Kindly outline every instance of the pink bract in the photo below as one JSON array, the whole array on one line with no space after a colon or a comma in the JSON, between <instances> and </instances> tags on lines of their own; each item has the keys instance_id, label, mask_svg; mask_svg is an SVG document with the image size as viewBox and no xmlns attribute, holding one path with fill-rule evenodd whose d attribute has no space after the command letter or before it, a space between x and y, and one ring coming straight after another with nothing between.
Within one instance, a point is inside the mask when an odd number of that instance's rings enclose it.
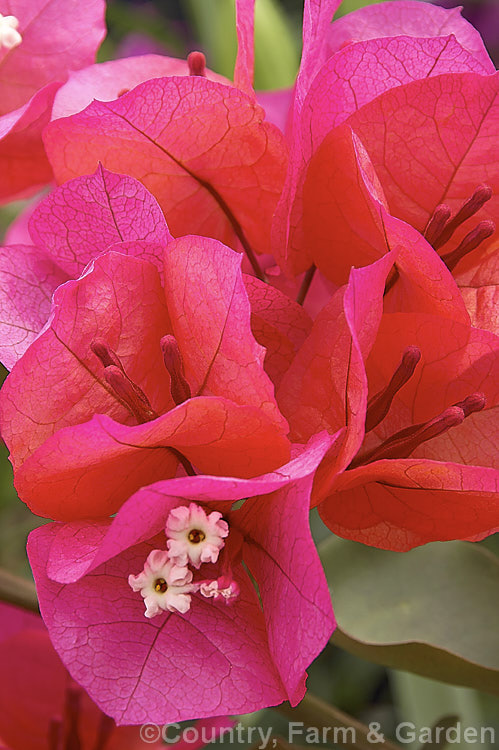
<instances>
[{"instance_id":1,"label":"pink bract","mask_svg":"<svg viewBox=\"0 0 499 750\"><path fill-rule=\"evenodd\" d=\"M161 78L145 82L112 103L93 102L82 113L53 122L45 130L45 145L58 182L93 171L100 160L109 169L131 175L142 181L159 201L174 236L195 233L214 237L230 245L250 246L257 252L267 252L270 244L270 222L282 185L286 163L286 153L282 135L276 127L263 122L264 113L255 100L238 89L197 76Z\"/></svg>"},{"instance_id":2,"label":"pink bract","mask_svg":"<svg viewBox=\"0 0 499 750\"><path fill-rule=\"evenodd\" d=\"M96 51L105 34L104 18L105 0L90 0L84 3L72 0L10 0L8 12L18 19L22 42L11 50L0 49L0 201L9 200L50 181L52 172L43 148L41 137L42 130L49 121L54 95L70 71L89 65L93 62Z\"/></svg>"},{"instance_id":3,"label":"pink bract","mask_svg":"<svg viewBox=\"0 0 499 750\"><path fill-rule=\"evenodd\" d=\"M133 178L113 174L99 166L94 174L66 183L34 207L29 224L32 245L10 245L0 249L0 308L2 315L0 357L4 365L10 369L36 337L46 323L50 313L52 295L56 288L70 278L79 276L88 262L114 244L119 243L120 251L153 261L162 272L164 248L171 239L163 214L153 197Z\"/></svg>"},{"instance_id":4,"label":"pink bract","mask_svg":"<svg viewBox=\"0 0 499 750\"><path fill-rule=\"evenodd\" d=\"M294 706L304 696L306 668L323 648L335 627L328 589L308 527L309 496L315 467L334 440L323 433L299 457L275 473L252 480L195 476L159 483L142 489L127 501L112 521L56 524L39 528L30 536L29 551L43 614L55 647L74 678L84 686L98 705L120 723L171 722L189 718L248 712L289 699ZM218 564L207 564L215 578L222 565L239 584L240 594L229 607L193 593L191 609L184 615L165 613L147 621L142 600L127 584L128 575L141 569L152 546L164 545L164 524L171 509L192 502L220 510L229 525L233 548L227 543ZM259 587L260 601L249 577L240 564L241 556ZM230 511L232 503L247 497L241 509Z\"/></svg>"}]
</instances>

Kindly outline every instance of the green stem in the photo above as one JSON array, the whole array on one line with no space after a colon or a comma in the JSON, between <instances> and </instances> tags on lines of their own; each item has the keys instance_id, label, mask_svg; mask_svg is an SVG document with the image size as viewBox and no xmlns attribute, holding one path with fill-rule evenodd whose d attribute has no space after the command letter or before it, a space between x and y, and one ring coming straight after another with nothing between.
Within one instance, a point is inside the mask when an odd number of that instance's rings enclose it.
<instances>
[{"instance_id":1,"label":"green stem","mask_svg":"<svg viewBox=\"0 0 499 750\"><path fill-rule=\"evenodd\" d=\"M300 704L293 709L287 702L275 708L287 717L302 721L306 726L311 727L320 731L324 729L338 730L345 729L344 735L336 731L334 741L337 745L352 747L361 750L372 750L375 743L372 739L374 735L366 725L335 707L325 702L308 692ZM399 746L386 739L378 745L385 750L400 750Z\"/></svg>"},{"instance_id":2,"label":"green stem","mask_svg":"<svg viewBox=\"0 0 499 750\"><path fill-rule=\"evenodd\" d=\"M39 614L38 600L34 584L27 580L14 575L5 569L0 568L0 601L15 605L29 611Z\"/></svg>"}]
</instances>

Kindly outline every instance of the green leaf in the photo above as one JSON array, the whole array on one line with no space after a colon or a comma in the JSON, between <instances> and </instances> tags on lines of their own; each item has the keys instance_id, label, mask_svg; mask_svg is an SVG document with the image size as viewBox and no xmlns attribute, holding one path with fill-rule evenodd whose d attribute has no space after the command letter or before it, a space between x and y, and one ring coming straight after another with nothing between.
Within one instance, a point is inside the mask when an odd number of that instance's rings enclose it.
<instances>
[{"instance_id":1,"label":"green leaf","mask_svg":"<svg viewBox=\"0 0 499 750\"><path fill-rule=\"evenodd\" d=\"M331 590L338 628L333 637L335 644L365 659L449 683L473 687L499 695L499 558L480 546L464 542L433 543L405 553L388 552L332 537L320 545L319 549Z\"/></svg>"},{"instance_id":2,"label":"green leaf","mask_svg":"<svg viewBox=\"0 0 499 750\"><path fill-rule=\"evenodd\" d=\"M255 86L256 90L285 88L293 85L299 61L299 28L293 29L281 8L275 0L257 0L255 16ZM187 0L186 8L194 25L202 45L207 55L207 66L232 80L237 49L237 40L235 28L235 0Z\"/></svg>"}]
</instances>

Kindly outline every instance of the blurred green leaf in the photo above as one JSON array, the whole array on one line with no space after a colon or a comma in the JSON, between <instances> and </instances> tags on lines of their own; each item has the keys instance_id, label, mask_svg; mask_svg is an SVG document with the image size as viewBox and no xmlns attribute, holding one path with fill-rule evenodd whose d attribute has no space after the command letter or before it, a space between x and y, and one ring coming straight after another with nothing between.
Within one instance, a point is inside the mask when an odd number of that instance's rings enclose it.
<instances>
[{"instance_id":1,"label":"blurred green leaf","mask_svg":"<svg viewBox=\"0 0 499 750\"><path fill-rule=\"evenodd\" d=\"M298 29L293 29L282 9L274 0L257 0L255 19L255 89L277 89L292 86L298 68L299 54L299 38ZM235 0L187 0L187 9L207 57L207 66L232 80L237 49L237 40L235 28Z\"/></svg>"},{"instance_id":2,"label":"blurred green leaf","mask_svg":"<svg viewBox=\"0 0 499 750\"><path fill-rule=\"evenodd\" d=\"M331 590L338 627L332 641L350 652L375 662L454 684L470 686L499 695L499 558L477 545L464 542L434 543L403 553L388 552L332 537L319 546Z\"/></svg>"},{"instance_id":3,"label":"blurred green leaf","mask_svg":"<svg viewBox=\"0 0 499 750\"><path fill-rule=\"evenodd\" d=\"M334 17L337 18L356 10L362 7L374 4L378 4L386 0L343 0L343 1Z\"/></svg>"}]
</instances>

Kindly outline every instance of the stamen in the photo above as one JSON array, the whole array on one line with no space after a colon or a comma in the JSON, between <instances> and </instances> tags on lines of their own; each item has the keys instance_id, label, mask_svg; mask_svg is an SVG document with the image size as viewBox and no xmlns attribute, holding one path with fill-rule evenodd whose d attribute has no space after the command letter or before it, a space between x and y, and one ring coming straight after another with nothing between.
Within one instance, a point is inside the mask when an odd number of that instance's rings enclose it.
<instances>
[{"instance_id":1,"label":"stamen","mask_svg":"<svg viewBox=\"0 0 499 750\"><path fill-rule=\"evenodd\" d=\"M475 393L471 394L463 400L453 405L462 409L466 418L471 414L483 410L486 404L486 398L484 394L480 392Z\"/></svg>"},{"instance_id":2,"label":"stamen","mask_svg":"<svg viewBox=\"0 0 499 750\"><path fill-rule=\"evenodd\" d=\"M51 717L48 729L48 746L49 750L61 750L61 744L63 740L62 729L62 722L60 719L52 718Z\"/></svg>"},{"instance_id":3,"label":"stamen","mask_svg":"<svg viewBox=\"0 0 499 750\"><path fill-rule=\"evenodd\" d=\"M171 381L170 386L170 390L174 403L178 405L191 398L191 390L189 384L185 378L182 358L176 338L172 335L166 335L161 339L160 344L162 350L165 366L170 376Z\"/></svg>"},{"instance_id":4,"label":"stamen","mask_svg":"<svg viewBox=\"0 0 499 750\"><path fill-rule=\"evenodd\" d=\"M80 712L80 704L82 692L80 688L73 682L66 690L65 721L67 729L66 733L65 750L81 750L81 744L78 731L78 724Z\"/></svg>"},{"instance_id":5,"label":"stamen","mask_svg":"<svg viewBox=\"0 0 499 750\"><path fill-rule=\"evenodd\" d=\"M22 36L18 31L19 21L14 15L3 16L0 12L0 49L4 49L9 51L20 45L22 41Z\"/></svg>"},{"instance_id":6,"label":"stamen","mask_svg":"<svg viewBox=\"0 0 499 750\"><path fill-rule=\"evenodd\" d=\"M107 743L111 736L114 730L115 725L113 719L105 714L101 714L100 722L97 739L93 750L105 750Z\"/></svg>"},{"instance_id":7,"label":"stamen","mask_svg":"<svg viewBox=\"0 0 499 750\"><path fill-rule=\"evenodd\" d=\"M123 370L114 365L110 365L105 368L104 374L105 379L108 384L114 391L118 397L126 406L135 417L140 424L157 418L158 416L153 410L147 398L140 388L127 377Z\"/></svg>"},{"instance_id":8,"label":"stamen","mask_svg":"<svg viewBox=\"0 0 499 750\"><path fill-rule=\"evenodd\" d=\"M423 443L446 432L453 427L462 423L466 416L464 410L458 406L452 406L433 419L423 423L406 428L396 433L374 449L362 455L357 456L350 464L350 469L376 461L384 459L400 459L409 457L412 452Z\"/></svg>"},{"instance_id":9,"label":"stamen","mask_svg":"<svg viewBox=\"0 0 499 750\"><path fill-rule=\"evenodd\" d=\"M168 585L165 579L163 578L159 578L155 580L154 585L154 590L159 593L164 593L168 590Z\"/></svg>"},{"instance_id":10,"label":"stamen","mask_svg":"<svg viewBox=\"0 0 499 750\"><path fill-rule=\"evenodd\" d=\"M197 76L206 77L206 60L205 56L202 52L198 51L194 51L188 54L187 61L189 68L189 75L193 76Z\"/></svg>"},{"instance_id":11,"label":"stamen","mask_svg":"<svg viewBox=\"0 0 499 750\"><path fill-rule=\"evenodd\" d=\"M465 221L475 215L492 196L493 192L489 186L485 185L480 185L475 190L470 198L465 201L455 216L451 220L447 222L442 232L431 243L436 251L450 239L457 228Z\"/></svg>"},{"instance_id":12,"label":"stamen","mask_svg":"<svg viewBox=\"0 0 499 750\"><path fill-rule=\"evenodd\" d=\"M465 236L457 248L453 251L442 256L442 260L447 266L451 272L460 260L476 248L486 239L495 233L495 223L490 220L484 220L478 224L475 228Z\"/></svg>"},{"instance_id":13,"label":"stamen","mask_svg":"<svg viewBox=\"0 0 499 750\"><path fill-rule=\"evenodd\" d=\"M102 338L97 338L92 341L90 347L92 351L100 360L104 367L107 367L113 365L119 368L123 373L124 371L123 366L118 356L114 350L110 348L106 341Z\"/></svg>"},{"instance_id":14,"label":"stamen","mask_svg":"<svg viewBox=\"0 0 499 750\"><path fill-rule=\"evenodd\" d=\"M198 544L203 541L205 540L206 536L201 530L197 529L194 529L189 532L188 538L190 542L194 544Z\"/></svg>"},{"instance_id":15,"label":"stamen","mask_svg":"<svg viewBox=\"0 0 499 750\"><path fill-rule=\"evenodd\" d=\"M450 207L444 204L440 204L435 210L433 214L430 218L424 232L424 236L428 242L433 246L437 239L441 234L451 215L451 211Z\"/></svg>"},{"instance_id":16,"label":"stamen","mask_svg":"<svg viewBox=\"0 0 499 750\"><path fill-rule=\"evenodd\" d=\"M365 426L365 431L368 432L378 425L387 415L394 397L398 392L408 381L412 376L421 357L421 353L419 348L415 346L409 346L404 350L401 362L395 372L387 386L369 400L367 407Z\"/></svg>"}]
</instances>

